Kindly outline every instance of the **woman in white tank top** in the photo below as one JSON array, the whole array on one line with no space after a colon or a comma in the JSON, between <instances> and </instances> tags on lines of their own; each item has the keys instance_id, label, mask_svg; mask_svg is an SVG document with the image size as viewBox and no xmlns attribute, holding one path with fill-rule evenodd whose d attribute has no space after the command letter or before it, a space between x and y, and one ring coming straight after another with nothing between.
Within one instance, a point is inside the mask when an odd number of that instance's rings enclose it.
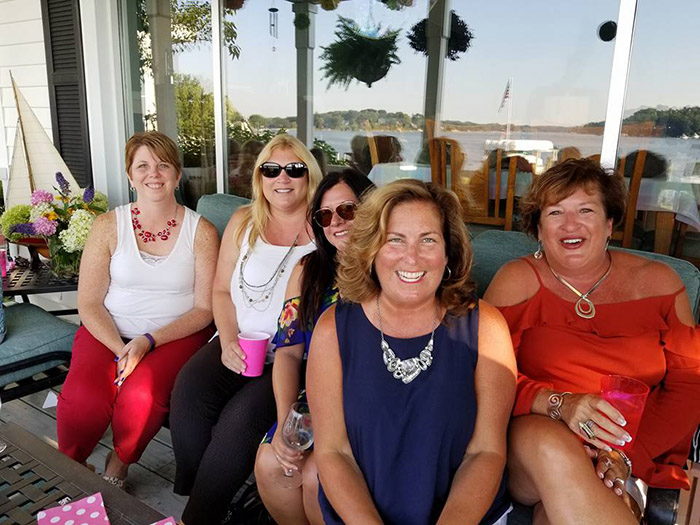
<instances>
[{"instance_id":1,"label":"woman in white tank top","mask_svg":"<svg viewBox=\"0 0 700 525\"><path fill-rule=\"evenodd\" d=\"M174 193L182 174L177 147L171 139L158 132L136 133L126 144L126 165L130 186L136 193L136 201L98 217L91 230L81 262L78 296L78 309L83 324L76 334L69 373L59 398L57 417L59 449L79 462L85 462L111 422L114 446L105 463L104 478L119 487L123 486L129 464L138 461L145 447L161 426L168 412L170 395L177 374L184 364L213 334L211 292L219 243L216 229L199 215L177 203Z\"/></svg>"},{"instance_id":2,"label":"woman in white tank top","mask_svg":"<svg viewBox=\"0 0 700 525\"><path fill-rule=\"evenodd\" d=\"M220 335L206 345L183 369L178 378L173 393L170 421L176 464L175 493L190 496L181 521L187 525L220 523L232 498L252 472L258 443L275 419L276 409L271 377L272 364L266 365L261 376L249 377L239 375L245 365L242 360L245 356L238 343L238 333L244 331L261 331L273 336L282 307L286 285L299 258L315 249L306 211L322 175L315 159L300 141L287 135L278 135L266 145L258 157L252 177L253 203L234 212L223 236L213 291L214 318Z\"/></svg>"}]
</instances>

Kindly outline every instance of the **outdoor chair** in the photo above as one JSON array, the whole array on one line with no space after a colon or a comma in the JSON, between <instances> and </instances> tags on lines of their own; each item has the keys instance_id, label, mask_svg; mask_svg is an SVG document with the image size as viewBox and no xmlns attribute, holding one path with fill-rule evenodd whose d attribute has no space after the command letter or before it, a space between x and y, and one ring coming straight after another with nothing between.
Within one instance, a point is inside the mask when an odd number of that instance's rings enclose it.
<instances>
[{"instance_id":1,"label":"outdoor chair","mask_svg":"<svg viewBox=\"0 0 700 525\"><path fill-rule=\"evenodd\" d=\"M0 317L4 322L6 333L0 345L0 399L4 402L62 384L67 374L67 366L70 362L73 339L78 326L60 319L33 304L21 303L5 307L0 310Z\"/></svg>"}]
</instances>

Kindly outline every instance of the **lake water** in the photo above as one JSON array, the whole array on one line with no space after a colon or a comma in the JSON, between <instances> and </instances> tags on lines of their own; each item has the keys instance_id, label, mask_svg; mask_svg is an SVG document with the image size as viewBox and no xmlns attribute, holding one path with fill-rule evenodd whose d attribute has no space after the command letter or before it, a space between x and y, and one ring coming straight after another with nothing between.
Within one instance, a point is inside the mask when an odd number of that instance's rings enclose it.
<instances>
[{"instance_id":1,"label":"lake water","mask_svg":"<svg viewBox=\"0 0 700 525\"><path fill-rule=\"evenodd\" d=\"M618 155L623 156L637 149L648 149L666 158L670 165L667 174L669 180L700 183L700 140L694 139L684 140L676 138L633 137L623 136L620 141L620 150ZM571 145L578 148L583 156L599 154L602 146L602 136L576 133L558 132L524 133L512 133L511 139L530 139L551 140L557 150ZM485 140L499 140L503 135L499 132L444 132L440 135L457 140L466 156L465 170L474 170L479 168L485 155ZM376 132L376 134L389 134L397 137L402 145L402 156L406 162L415 162L421 149L422 131L391 132ZM315 130L315 137L326 141L342 155L350 152L350 141L355 136L364 132L326 130Z\"/></svg>"}]
</instances>

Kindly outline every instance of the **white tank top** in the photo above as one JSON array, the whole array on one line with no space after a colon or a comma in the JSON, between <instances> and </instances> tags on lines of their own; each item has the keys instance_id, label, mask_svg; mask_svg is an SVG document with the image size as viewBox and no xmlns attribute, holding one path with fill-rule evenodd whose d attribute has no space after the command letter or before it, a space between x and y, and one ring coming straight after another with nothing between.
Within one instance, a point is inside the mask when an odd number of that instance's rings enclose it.
<instances>
[{"instance_id":1,"label":"white tank top","mask_svg":"<svg viewBox=\"0 0 700 525\"><path fill-rule=\"evenodd\" d=\"M159 264L151 265L145 262L140 255L132 225L130 205L126 204L115 209L117 226L117 246L110 263L110 285L103 304L113 319L121 337L130 339L147 332L152 332L170 323L193 308L194 304L195 258L193 249L195 234L200 215L186 207L179 235L171 252Z\"/></svg>"},{"instance_id":2,"label":"white tank top","mask_svg":"<svg viewBox=\"0 0 700 525\"><path fill-rule=\"evenodd\" d=\"M266 333L273 337L277 331L277 322L284 303L286 288L293 269L302 257L316 249L315 243L311 242L305 245L293 247L269 245L259 237L251 250L248 243L251 226L246 229L242 242L240 254L232 275L230 286L232 301L236 308L238 331L257 331ZM274 345L268 343L266 363L272 362ZM241 266L244 266L243 276L246 283L240 283ZM283 263L286 256L287 260Z\"/></svg>"}]
</instances>

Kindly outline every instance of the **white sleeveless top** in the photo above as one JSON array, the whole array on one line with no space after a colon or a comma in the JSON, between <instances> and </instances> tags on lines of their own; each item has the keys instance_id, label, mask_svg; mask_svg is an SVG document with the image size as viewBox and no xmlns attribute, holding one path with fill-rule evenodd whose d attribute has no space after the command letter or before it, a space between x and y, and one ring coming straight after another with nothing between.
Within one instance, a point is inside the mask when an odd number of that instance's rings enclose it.
<instances>
[{"instance_id":1,"label":"white sleeveless top","mask_svg":"<svg viewBox=\"0 0 700 525\"><path fill-rule=\"evenodd\" d=\"M242 240L240 254L232 275L230 287L232 301L236 308L238 328L240 332L255 331L267 333L271 338L277 333L277 322L283 306L287 285L293 269L302 257L316 249L314 242L292 248L287 246L277 246L268 244L259 237L251 250L248 243L251 226L248 226ZM266 363L272 362L274 345L270 341L268 345ZM240 280L242 265L245 284ZM268 287L262 286L269 281ZM282 262L289 253L286 262Z\"/></svg>"},{"instance_id":2,"label":"white sleeveless top","mask_svg":"<svg viewBox=\"0 0 700 525\"><path fill-rule=\"evenodd\" d=\"M193 308L194 304L195 258L193 249L196 230L200 215L186 207L179 234L171 253L156 265L147 264L140 255L132 225L130 205L126 204L115 209L117 226L117 246L110 263L110 285L103 304L113 319L121 337L130 339L148 332L152 332L170 323Z\"/></svg>"}]
</instances>

